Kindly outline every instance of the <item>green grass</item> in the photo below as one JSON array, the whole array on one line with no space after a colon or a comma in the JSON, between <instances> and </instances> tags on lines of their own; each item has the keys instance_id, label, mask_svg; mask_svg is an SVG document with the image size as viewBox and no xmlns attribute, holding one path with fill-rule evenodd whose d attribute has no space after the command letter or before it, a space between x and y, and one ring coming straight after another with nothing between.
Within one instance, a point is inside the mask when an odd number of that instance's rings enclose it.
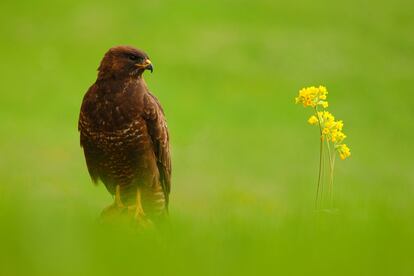
<instances>
[{"instance_id":1,"label":"green grass","mask_svg":"<svg viewBox=\"0 0 414 276\"><path fill-rule=\"evenodd\" d=\"M283 3L264 1L136 1L110 3L106 1L75 1L64 3L49 1L0 3L1 56L0 161L0 275L112 275L129 272L174 275L222 274L279 275L409 275L413 273L414 218L413 123L414 112L412 92L414 56L414 5L409 1L307 1ZM171 131L173 163L173 185L171 197L171 227L160 233L136 233L127 226L101 225L98 221L100 211L113 200L101 185L93 186L87 173L77 133L77 119L82 96L95 79L98 64L106 49L117 44L132 44L148 52L154 64L155 72L146 76L147 83L163 104ZM315 213L313 207L317 179L318 149L317 129L307 125L308 110L293 104L299 87L325 84L330 91L329 100L332 112L344 121L352 156L349 160L337 163L335 190L337 213Z\"/></svg>"}]
</instances>

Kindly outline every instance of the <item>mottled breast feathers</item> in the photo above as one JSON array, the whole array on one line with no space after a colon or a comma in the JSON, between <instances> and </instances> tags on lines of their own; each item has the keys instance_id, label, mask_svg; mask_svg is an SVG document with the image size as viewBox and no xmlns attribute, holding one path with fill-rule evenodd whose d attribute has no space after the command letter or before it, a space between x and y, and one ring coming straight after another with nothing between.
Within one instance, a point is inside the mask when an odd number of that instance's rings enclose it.
<instances>
[{"instance_id":1,"label":"mottled breast feathers","mask_svg":"<svg viewBox=\"0 0 414 276\"><path fill-rule=\"evenodd\" d=\"M118 85L110 84L98 87L96 83L89 89L84 98L81 109L78 126L80 133L80 143L83 148L89 173L94 182L101 180L113 195L117 184L126 187L133 185L135 180L149 174L143 170L155 170L152 175L158 176L165 200L165 208L168 207L169 196L171 183L171 163L169 145L169 135L163 110L156 97L148 91L142 79L142 83L134 81L126 84L122 89L115 90ZM155 159L155 161L147 161Z\"/></svg>"}]
</instances>

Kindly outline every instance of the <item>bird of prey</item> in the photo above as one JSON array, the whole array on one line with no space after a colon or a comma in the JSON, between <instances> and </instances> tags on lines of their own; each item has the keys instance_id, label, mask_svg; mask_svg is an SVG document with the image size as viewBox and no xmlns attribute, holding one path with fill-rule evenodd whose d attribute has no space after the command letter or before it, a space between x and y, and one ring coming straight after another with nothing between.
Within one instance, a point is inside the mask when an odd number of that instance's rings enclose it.
<instances>
[{"instance_id":1,"label":"bird of prey","mask_svg":"<svg viewBox=\"0 0 414 276\"><path fill-rule=\"evenodd\" d=\"M150 93L143 77L144 70L153 71L153 66L147 54L140 50L129 46L117 46L108 50L101 61L96 82L91 86L84 96L80 112L78 127L80 134L80 144L83 149L89 173L94 183L102 181L108 190L114 197L114 203L102 211L104 215L119 213L133 213L136 220L139 224L146 225L158 220L167 215L171 182L171 163L169 145L169 135L163 110L160 103L154 95Z\"/></svg>"}]
</instances>

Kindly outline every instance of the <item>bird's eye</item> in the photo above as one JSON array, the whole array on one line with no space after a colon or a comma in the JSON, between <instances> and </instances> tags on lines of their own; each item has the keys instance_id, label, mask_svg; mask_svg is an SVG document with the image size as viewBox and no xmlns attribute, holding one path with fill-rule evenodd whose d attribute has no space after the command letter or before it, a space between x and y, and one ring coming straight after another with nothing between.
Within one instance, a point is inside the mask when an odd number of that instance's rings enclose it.
<instances>
[{"instance_id":1,"label":"bird's eye","mask_svg":"<svg viewBox=\"0 0 414 276\"><path fill-rule=\"evenodd\" d=\"M129 55L128 58L133 61L135 61L139 60L139 57L135 55Z\"/></svg>"}]
</instances>

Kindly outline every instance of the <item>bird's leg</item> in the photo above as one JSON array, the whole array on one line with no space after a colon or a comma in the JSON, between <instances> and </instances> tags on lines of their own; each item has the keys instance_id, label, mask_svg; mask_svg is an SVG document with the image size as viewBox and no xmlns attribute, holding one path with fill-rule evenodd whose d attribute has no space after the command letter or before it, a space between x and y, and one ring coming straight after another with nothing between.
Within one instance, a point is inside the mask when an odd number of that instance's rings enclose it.
<instances>
[{"instance_id":1,"label":"bird's leg","mask_svg":"<svg viewBox=\"0 0 414 276\"><path fill-rule=\"evenodd\" d=\"M109 206L104 209L101 214L102 217L114 215L119 214L125 209L125 205L123 203L121 199L120 186L121 185L117 185L116 188L115 198L113 203Z\"/></svg>"},{"instance_id":2,"label":"bird's leg","mask_svg":"<svg viewBox=\"0 0 414 276\"><path fill-rule=\"evenodd\" d=\"M115 200L114 205L120 209L125 208L125 206L122 201L121 199L120 186L121 185L117 185L116 187Z\"/></svg>"},{"instance_id":3,"label":"bird's leg","mask_svg":"<svg viewBox=\"0 0 414 276\"><path fill-rule=\"evenodd\" d=\"M140 188L137 188L136 199L135 206L131 206L132 208L136 207L135 208L134 218L139 225L143 227L151 227L153 224L151 220L147 218L147 217L143 209L142 204L141 192Z\"/></svg>"}]
</instances>

